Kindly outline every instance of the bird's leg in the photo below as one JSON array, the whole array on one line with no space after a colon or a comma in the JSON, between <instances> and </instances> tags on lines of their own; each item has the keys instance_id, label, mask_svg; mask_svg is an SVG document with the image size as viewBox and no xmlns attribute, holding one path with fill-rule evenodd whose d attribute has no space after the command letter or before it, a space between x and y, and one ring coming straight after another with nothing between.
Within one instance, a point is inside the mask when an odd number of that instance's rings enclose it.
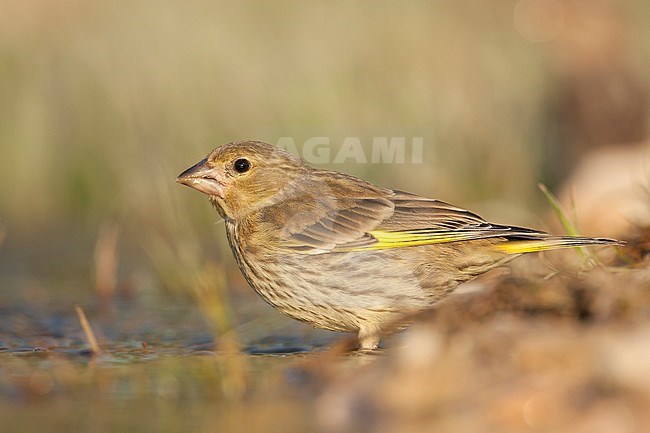
<instances>
[{"instance_id":1,"label":"bird's leg","mask_svg":"<svg viewBox=\"0 0 650 433\"><path fill-rule=\"evenodd\" d=\"M359 350L373 350L377 348L380 340L379 333L379 328L372 326L366 327L360 327L358 334L359 346Z\"/></svg>"}]
</instances>

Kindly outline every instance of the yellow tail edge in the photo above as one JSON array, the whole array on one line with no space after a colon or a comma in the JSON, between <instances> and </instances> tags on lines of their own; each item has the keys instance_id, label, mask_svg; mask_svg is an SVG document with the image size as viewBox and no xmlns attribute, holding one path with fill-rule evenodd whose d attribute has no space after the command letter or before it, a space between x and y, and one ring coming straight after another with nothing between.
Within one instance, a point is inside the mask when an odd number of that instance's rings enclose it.
<instances>
[{"instance_id":1,"label":"yellow tail edge","mask_svg":"<svg viewBox=\"0 0 650 433\"><path fill-rule=\"evenodd\" d=\"M495 249L511 254L519 254L543 251L566 248L573 248L596 245L624 245L624 242L613 239L601 238L571 237L547 237L549 238L530 240L515 240L509 241L495 245Z\"/></svg>"}]
</instances>

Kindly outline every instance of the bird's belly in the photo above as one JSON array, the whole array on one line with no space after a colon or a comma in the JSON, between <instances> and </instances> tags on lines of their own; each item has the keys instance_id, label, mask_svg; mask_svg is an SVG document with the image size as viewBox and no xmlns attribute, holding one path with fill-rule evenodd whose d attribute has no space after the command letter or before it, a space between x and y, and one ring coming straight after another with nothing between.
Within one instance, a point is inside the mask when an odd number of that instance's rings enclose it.
<instances>
[{"instance_id":1,"label":"bird's belly","mask_svg":"<svg viewBox=\"0 0 650 433\"><path fill-rule=\"evenodd\" d=\"M431 305L434 301L429 293L423 291L419 281L407 266L403 266L385 251L357 253L333 253L317 255L290 255L274 256L252 260L242 258L238 260L240 267L248 282L264 300L285 314L318 327L338 331L357 331L363 325L381 326L396 319L402 315L418 311Z\"/></svg>"}]
</instances>

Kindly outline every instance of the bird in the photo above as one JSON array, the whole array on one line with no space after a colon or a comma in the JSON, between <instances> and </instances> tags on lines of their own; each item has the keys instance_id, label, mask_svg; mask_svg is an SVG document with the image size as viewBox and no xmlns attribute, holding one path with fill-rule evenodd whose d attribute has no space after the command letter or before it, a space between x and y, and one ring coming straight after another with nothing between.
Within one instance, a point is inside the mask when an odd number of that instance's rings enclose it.
<instances>
[{"instance_id":1,"label":"bird","mask_svg":"<svg viewBox=\"0 0 650 433\"><path fill-rule=\"evenodd\" d=\"M267 302L285 315L319 328L335 331L356 333L360 350L376 350L384 332L403 318L429 309L452 292L458 286L525 253L590 245L621 245L618 240L603 238L556 236L535 229L490 223L474 213L446 202L394 189L384 188L347 174L313 167L298 156L261 141L237 141L220 146L178 176L177 182L204 193L225 222L226 235L236 262L248 284Z\"/></svg>"}]
</instances>

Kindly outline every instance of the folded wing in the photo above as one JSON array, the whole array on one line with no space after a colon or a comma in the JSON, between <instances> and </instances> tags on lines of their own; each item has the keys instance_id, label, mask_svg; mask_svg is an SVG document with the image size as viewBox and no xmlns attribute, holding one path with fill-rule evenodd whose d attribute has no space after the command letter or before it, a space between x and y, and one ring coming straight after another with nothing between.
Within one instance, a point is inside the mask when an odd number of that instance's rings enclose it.
<instances>
[{"instance_id":1,"label":"folded wing","mask_svg":"<svg viewBox=\"0 0 650 433\"><path fill-rule=\"evenodd\" d=\"M490 224L476 214L441 201L399 191L384 190L365 183L355 183L353 188L349 186L350 182L344 182L348 190L341 190L342 186L332 185L336 178L329 178L321 196L307 209L314 209L296 217L301 223L288 225L282 248L289 251L307 254L377 250L501 237L509 239L543 239L549 236L543 232L519 227ZM340 194L326 194L336 189ZM305 208L306 199L299 199Z\"/></svg>"}]
</instances>

